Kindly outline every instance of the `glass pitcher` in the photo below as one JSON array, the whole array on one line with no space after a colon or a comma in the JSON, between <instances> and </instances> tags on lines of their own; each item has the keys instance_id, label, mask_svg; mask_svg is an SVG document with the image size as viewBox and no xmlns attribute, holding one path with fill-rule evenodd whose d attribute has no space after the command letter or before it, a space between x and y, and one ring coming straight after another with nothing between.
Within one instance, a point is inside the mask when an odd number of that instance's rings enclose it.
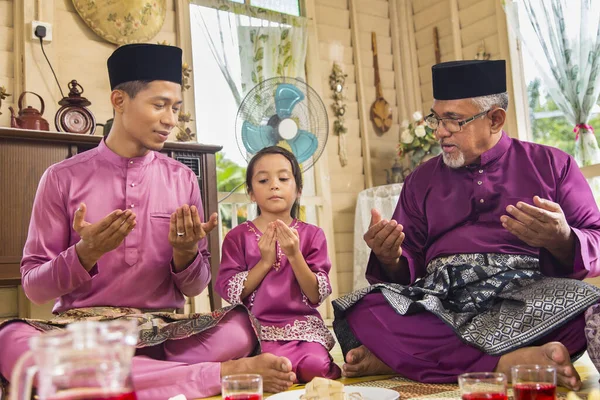
<instances>
[{"instance_id":1,"label":"glass pitcher","mask_svg":"<svg viewBox=\"0 0 600 400\"><path fill-rule=\"evenodd\" d=\"M131 378L131 364L137 341L137 323L133 320L118 320L107 322L87 321L74 323L68 326L66 330L46 332L30 338L30 350L19 359L14 368L11 381L11 400L31 400L31 392L34 380L37 374L37 399L45 400L137 400ZM33 365L25 369L25 365L31 365L33 360Z\"/></svg>"}]
</instances>

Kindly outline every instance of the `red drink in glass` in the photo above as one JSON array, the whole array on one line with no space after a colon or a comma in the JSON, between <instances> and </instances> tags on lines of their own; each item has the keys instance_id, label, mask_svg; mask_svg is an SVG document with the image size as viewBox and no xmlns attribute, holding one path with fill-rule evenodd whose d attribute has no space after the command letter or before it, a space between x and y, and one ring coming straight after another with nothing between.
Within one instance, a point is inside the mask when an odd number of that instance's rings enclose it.
<instances>
[{"instance_id":1,"label":"red drink in glass","mask_svg":"<svg viewBox=\"0 0 600 400\"><path fill-rule=\"evenodd\" d=\"M513 386L514 396L514 400L555 400L556 396L556 385L549 383L518 383Z\"/></svg>"},{"instance_id":2,"label":"red drink in glass","mask_svg":"<svg viewBox=\"0 0 600 400\"><path fill-rule=\"evenodd\" d=\"M224 400L262 400L262 396L258 394L233 394L225 397Z\"/></svg>"},{"instance_id":3,"label":"red drink in glass","mask_svg":"<svg viewBox=\"0 0 600 400\"><path fill-rule=\"evenodd\" d=\"M462 394L462 400L507 400L507 398L506 394L502 393L486 392L478 392L480 393L475 392L475 393Z\"/></svg>"}]
</instances>

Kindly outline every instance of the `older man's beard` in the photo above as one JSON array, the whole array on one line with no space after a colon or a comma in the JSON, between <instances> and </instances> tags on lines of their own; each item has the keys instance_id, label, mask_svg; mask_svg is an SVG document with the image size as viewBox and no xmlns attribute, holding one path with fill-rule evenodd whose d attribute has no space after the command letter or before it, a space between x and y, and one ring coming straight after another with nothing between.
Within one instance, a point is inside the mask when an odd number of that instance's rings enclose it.
<instances>
[{"instance_id":1,"label":"older man's beard","mask_svg":"<svg viewBox=\"0 0 600 400\"><path fill-rule=\"evenodd\" d=\"M450 154L443 152L442 153L443 162L449 167L455 169L459 168L465 165L465 160L464 155L461 151L457 149L457 152Z\"/></svg>"}]
</instances>

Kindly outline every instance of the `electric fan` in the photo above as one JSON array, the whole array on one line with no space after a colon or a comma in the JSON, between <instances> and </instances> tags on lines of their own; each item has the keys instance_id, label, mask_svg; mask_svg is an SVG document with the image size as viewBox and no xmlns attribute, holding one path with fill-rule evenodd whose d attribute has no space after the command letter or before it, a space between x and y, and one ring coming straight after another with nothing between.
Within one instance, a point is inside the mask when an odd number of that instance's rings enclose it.
<instances>
[{"instance_id":1,"label":"electric fan","mask_svg":"<svg viewBox=\"0 0 600 400\"><path fill-rule=\"evenodd\" d=\"M326 108L316 91L299 79L284 77L276 77L265 80L253 87L243 100L238 111L236 121L236 139L241 153L246 157L247 161L262 148L275 145L279 145L293 152L304 171L313 166L325 148L329 126Z\"/></svg>"}]
</instances>

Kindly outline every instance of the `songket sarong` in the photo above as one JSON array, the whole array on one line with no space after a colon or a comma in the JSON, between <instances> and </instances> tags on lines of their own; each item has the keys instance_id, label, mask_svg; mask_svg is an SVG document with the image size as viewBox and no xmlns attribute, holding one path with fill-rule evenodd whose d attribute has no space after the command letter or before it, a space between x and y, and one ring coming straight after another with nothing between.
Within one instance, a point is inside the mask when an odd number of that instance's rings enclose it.
<instances>
[{"instance_id":1,"label":"songket sarong","mask_svg":"<svg viewBox=\"0 0 600 400\"><path fill-rule=\"evenodd\" d=\"M333 301L335 316L334 329L344 354L361 344L353 335L345 316L353 311L351 307L371 292L380 291L391 307L400 315L408 315L423 312L433 313L453 329L457 336L466 343L473 346L490 355L501 355L530 344L575 317L600 300L600 289L581 281L563 278L550 278L541 274L538 259L530 256L503 254L460 254L433 259L428 265L426 275L410 285L379 283L356 291ZM390 324L399 323L392 320Z\"/></svg>"}]
</instances>

